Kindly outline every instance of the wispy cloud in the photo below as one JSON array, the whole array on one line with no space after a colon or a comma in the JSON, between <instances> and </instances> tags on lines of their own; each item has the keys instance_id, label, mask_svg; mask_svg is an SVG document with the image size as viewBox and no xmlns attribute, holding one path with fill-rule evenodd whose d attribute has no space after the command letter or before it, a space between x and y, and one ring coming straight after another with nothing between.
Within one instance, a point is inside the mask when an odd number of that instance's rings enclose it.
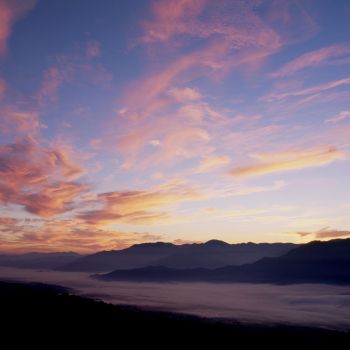
<instances>
[{"instance_id":1,"label":"wispy cloud","mask_svg":"<svg viewBox=\"0 0 350 350\"><path fill-rule=\"evenodd\" d=\"M40 120L40 114L36 109L23 111L19 110L10 107L6 107L1 110L0 119L1 123L1 127L0 132L3 134L12 135L17 137L21 136L30 135L37 135L44 126L44 125Z\"/></svg>"},{"instance_id":2,"label":"wispy cloud","mask_svg":"<svg viewBox=\"0 0 350 350\"><path fill-rule=\"evenodd\" d=\"M341 111L333 117L325 120L325 123L337 123L345 120L350 118L350 111Z\"/></svg>"},{"instance_id":3,"label":"wispy cloud","mask_svg":"<svg viewBox=\"0 0 350 350\"><path fill-rule=\"evenodd\" d=\"M261 98L264 101L270 102L282 100L291 97L299 97L316 94L345 85L350 85L350 76L345 78L329 82L323 84L319 84L308 88L298 90L288 91L284 92L272 93Z\"/></svg>"},{"instance_id":4,"label":"wispy cloud","mask_svg":"<svg viewBox=\"0 0 350 350\"><path fill-rule=\"evenodd\" d=\"M195 173L203 173L217 170L222 168L228 165L231 161L230 157L226 155L218 156L212 155L214 156L209 156L201 160L200 163L197 168L193 169Z\"/></svg>"},{"instance_id":5,"label":"wispy cloud","mask_svg":"<svg viewBox=\"0 0 350 350\"><path fill-rule=\"evenodd\" d=\"M262 193L266 192L277 191L282 189L286 186L286 182L282 180L278 180L269 185L259 186L255 185L239 184L229 184L218 189L214 188L212 189L208 188L208 197L228 197L245 196L258 193Z\"/></svg>"},{"instance_id":6,"label":"wispy cloud","mask_svg":"<svg viewBox=\"0 0 350 350\"><path fill-rule=\"evenodd\" d=\"M326 227L314 232L298 232L299 235L303 237L311 235L318 239L322 239L331 238L329 239L335 238L339 238L350 237L350 230L340 230L332 229L328 227Z\"/></svg>"},{"instance_id":7,"label":"wispy cloud","mask_svg":"<svg viewBox=\"0 0 350 350\"><path fill-rule=\"evenodd\" d=\"M302 55L291 61L284 66L278 70L269 75L275 78L286 77L294 74L302 70L309 68L313 68L322 66L327 65L344 64L350 62L350 46L349 42L344 44L339 44L326 47L306 53Z\"/></svg>"},{"instance_id":8,"label":"wispy cloud","mask_svg":"<svg viewBox=\"0 0 350 350\"><path fill-rule=\"evenodd\" d=\"M100 56L101 54L101 46L99 41L95 40L91 40L89 41L88 41L86 49L86 56L89 58L95 58Z\"/></svg>"},{"instance_id":9,"label":"wispy cloud","mask_svg":"<svg viewBox=\"0 0 350 350\"><path fill-rule=\"evenodd\" d=\"M7 89L7 83L4 79L0 79L0 100L2 99L5 94L5 93Z\"/></svg>"},{"instance_id":10,"label":"wispy cloud","mask_svg":"<svg viewBox=\"0 0 350 350\"><path fill-rule=\"evenodd\" d=\"M94 204L102 208L82 212L78 217L87 223L92 224L103 224L117 222L122 222L132 224L145 224L160 223L169 219L169 213L164 211L164 207L172 206L182 202L200 199L201 195L191 188L182 185L169 183L150 190L112 192L99 194L94 202Z\"/></svg>"},{"instance_id":11,"label":"wispy cloud","mask_svg":"<svg viewBox=\"0 0 350 350\"><path fill-rule=\"evenodd\" d=\"M57 66L53 66L45 70L43 78L36 97L40 106L43 106L49 103L55 102L57 99L57 93L59 88L63 83L65 79L63 72Z\"/></svg>"},{"instance_id":12,"label":"wispy cloud","mask_svg":"<svg viewBox=\"0 0 350 350\"><path fill-rule=\"evenodd\" d=\"M217 117L217 121L224 118L212 108L198 89L190 87L193 80L200 77L213 77L242 66L251 67L259 65L268 56L280 48L282 44L278 33L260 16L253 3L245 3L237 2L234 6L229 2L224 1L219 4L198 0L186 0L182 1L154 1L152 7L152 20L142 21L144 34L141 41L143 45L167 44L174 43L176 50L175 58L130 84L120 102L122 107L116 119L118 125L121 121L124 126L123 135L117 135L117 151L130 154L142 154L143 161L138 163L150 165L190 157L198 151L197 145L201 146L204 157L210 148L209 143L213 129L204 123L203 116ZM200 44L190 50L183 50L189 37L200 40ZM147 157L150 145L155 145L154 139L160 147L154 148L153 156ZM156 45L153 50L160 53L165 52ZM225 9L233 7L228 17ZM126 159L127 165L135 160ZM147 125L152 124L152 131ZM172 130L168 129L171 124Z\"/></svg>"},{"instance_id":13,"label":"wispy cloud","mask_svg":"<svg viewBox=\"0 0 350 350\"><path fill-rule=\"evenodd\" d=\"M300 150L294 150L275 153L257 154L252 157L259 161L258 163L246 166L235 168L230 171L231 176L241 177L258 176L273 173L302 169L310 167L316 167L326 165L335 161L345 159L345 153L332 146L322 146L322 147Z\"/></svg>"}]
</instances>

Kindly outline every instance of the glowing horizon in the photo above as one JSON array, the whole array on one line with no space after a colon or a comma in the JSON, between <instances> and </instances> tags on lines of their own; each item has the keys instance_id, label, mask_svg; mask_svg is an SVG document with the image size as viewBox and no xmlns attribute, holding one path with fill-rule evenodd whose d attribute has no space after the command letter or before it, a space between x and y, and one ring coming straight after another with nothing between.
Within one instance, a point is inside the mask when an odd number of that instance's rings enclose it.
<instances>
[{"instance_id":1,"label":"glowing horizon","mask_svg":"<svg viewBox=\"0 0 350 350\"><path fill-rule=\"evenodd\" d=\"M137 243L160 241L180 243L219 239L230 243L247 242L306 242L311 240L350 237L350 166L349 159L350 137L350 8L349 1L254 1L204 0L96 1L55 2L28 0L0 0L0 252L59 251L90 252L122 248Z\"/></svg>"}]
</instances>

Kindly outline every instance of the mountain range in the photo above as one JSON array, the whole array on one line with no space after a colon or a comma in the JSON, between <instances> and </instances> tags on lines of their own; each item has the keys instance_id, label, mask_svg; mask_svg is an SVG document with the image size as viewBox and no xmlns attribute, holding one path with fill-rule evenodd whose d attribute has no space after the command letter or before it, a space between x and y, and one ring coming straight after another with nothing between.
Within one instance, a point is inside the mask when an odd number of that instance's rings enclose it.
<instances>
[{"instance_id":1,"label":"mountain range","mask_svg":"<svg viewBox=\"0 0 350 350\"><path fill-rule=\"evenodd\" d=\"M81 257L65 265L60 266L58 270L71 271L100 272L109 272L116 269L132 269L146 267L152 265L162 266L170 268L184 269L197 268L217 268L229 265L239 265L254 262L264 257L276 257L284 254L297 246L297 245L289 243L261 243L257 244L253 243L231 244L217 240L211 240L205 243L198 243L178 245L163 242L151 243L137 244L125 249L99 252L94 254Z\"/></svg>"},{"instance_id":2,"label":"mountain range","mask_svg":"<svg viewBox=\"0 0 350 350\"><path fill-rule=\"evenodd\" d=\"M281 256L277 257L265 257L255 262L241 265L234 265L211 269L207 268L198 268L180 269L170 268L166 266L152 266L133 269L121 269L105 274L95 275L92 277L103 280L151 281L163 282L178 281L234 282L267 283L289 284L290 283L323 283L350 284L350 239L338 239L325 242L321 241L315 241L300 246L293 249Z\"/></svg>"}]
</instances>

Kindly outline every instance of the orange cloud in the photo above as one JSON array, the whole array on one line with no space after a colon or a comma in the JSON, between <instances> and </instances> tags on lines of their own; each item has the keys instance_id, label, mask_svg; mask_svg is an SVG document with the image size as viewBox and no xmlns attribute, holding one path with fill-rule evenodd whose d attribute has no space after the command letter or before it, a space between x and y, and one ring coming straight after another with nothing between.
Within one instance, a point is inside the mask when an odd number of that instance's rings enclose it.
<instances>
[{"instance_id":1,"label":"orange cloud","mask_svg":"<svg viewBox=\"0 0 350 350\"><path fill-rule=\"evenodd\" d=\"M339 45L334 45L310 52L307 53L293 60L278 70L272 73L271 76L275 78L288 76L307 68L311 68L326 65L335 64L350 63L350 44L341 44ZM345 54L348 56L344 58Z\"/></svg>"},{"instance_id":2,"label":"orange cloud","mask_svg":"<svg viewBox=\"0 0 350 350\"><path fill-rule=\"evenodd\" d=\"M199 199L200 195L192 189L185 186L181 186L174 184L160 186L154 189L143 191L128 191L112 192L99 194L95 203L103 208L83 212L77 217L89 224L105 224L117 222L122 222L132 224L151 224L155 222L158 224L169 219L169 214L163 211L159 211L159 209L177 204L186 201Z\"/></svg>"},{"instance_id":3,"label":"orange cloud","mask_svg":"<svg viewBox=\"0 0 350 350\"><path fill-rule=\"evenodd\" d=\"M24 206L25 210L30 213L43 217L49 217L72 210L73 208L73 201L88 189L85 185L73 182L62 182L48 185L42 189L30 194L22 195L16 198L14 197L10 198L11 201Z\"/></svg>"},{"instance_id":4,"label":"orange cloud","mask_svg":"<svg viewBox=\"0 0 350 350\"><path fill-rule=\"evenodd\" d=\"M350 230L338 230L332 229L328 227L325 227L315 232L298 232L299 235L303 237L306 236L310 235L314 235L315 237L320 239L329 238L333 239L334 238L346 237L350 237Z\"/></svg>"},{"instance_id":5,"label":"orange cloud","mask_svg":"<svg viewBox=\"0 0 350 350\"><path fill-rule=\"evenodd\" d=\"M233 169L230 171L230 175L238 177L257 176L278 172L281 172L325 165L345 158L345 153L332 146L323 146L321 147L303 150L294 150L278 153L258 154L254 156L260 163Z\"/></svg>"},{"instance_id":6,"label":"orange cloud","mask_svg":"<svg viewBox=\"0 0 350 350\"><path fill-rule=\"evenodd\" d=\"M268 186L248 186L241 184L233 184L235 185L230 184L227 186L222 186L218 189L214 188L210 189L207 188L207 194L208 198L212 198L240 196L244 196L253 194L273 191L277 191L285 187L286 183L281 180L279 180Z\"/></svg>"},{"instance_id":7,"label":"orange cloud","mask_svg":"<svg viewBox=\"0 0 350 350\"><path fill-rule=\"evenodd\" d=\"M55 220L51 219L41 220L24 219L10 225L2 225L0 221L0 251L10 253L18 253L32 251L54 252L61 251L74 251L85 254L93 253L97 251L116 249L122 249L134 244L161 240L162 236L144 232L127 232L110 229L104 229L89 225L84 223L79 220Z\"/></svg>"},{"instance_id":8,"label":"orange cloud","mask_svg":"<svg viewBox=\"0 0 350 350\"><path fill-rule=\"evenodd\" d=\"M48 217L68 211L72 209L74 200L81 194L87 190L87 186L71 181L83 174L83 169L72 160L67 148L63 147L59 148L45 148L41 146L32 138L27 138L11 144L0 145L0 203L5 204L11 203L23 206L25 210L36 215Z\"/></svg>"},{"instance_id":9,"label":"orange cloud","mask_svg":"<svg viewBox=\"0 0 350 350\"><path fill-rule=\"evenodd\" d=\"M0 223L1 227L3 225L12 225L17 223L17 219L10 217L0 217Z\"/></svg>"},{"instance_id":10,"label":"orange cloud","mask_svg":"<svg viewBox=\"0 0 350 350\"><path fill-rule=\"evenodd\" d=\"M192 244L196 244L203 243L203 241L195 240L179 239L175 239L172 243L176 245Z\"/></svg>"},{"instance_id":11,"label":"orange cloud","mask_svg":"<svg viewBox=\"0 0 350 350\"><path fill-rule=\"evenodd\" d=\"M198 166L194 171L196 172L194 173L203 173L217 170L223 167L228 165L231 161L230 157L223 155L225 156L210 156L201 160L200 164Z\"/></svg>"},{"instance_id":12,"label":"orange cloud","mask_svg":"<svg viewBox=\"0 0 350 350\"><path fill-rule=\"evenodd\" d=\"M12 28L15 22L23 16L34 7L36 0L17 1L19 0L0 0L0 57L7 53L7 42L11 34Z\"/></svg>"}]
</instances>

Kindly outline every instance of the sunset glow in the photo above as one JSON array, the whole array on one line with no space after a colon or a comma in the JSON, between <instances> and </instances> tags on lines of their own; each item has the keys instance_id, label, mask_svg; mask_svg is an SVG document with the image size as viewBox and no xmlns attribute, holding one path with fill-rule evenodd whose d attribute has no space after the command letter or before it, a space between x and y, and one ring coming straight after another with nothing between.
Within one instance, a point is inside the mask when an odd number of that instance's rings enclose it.
<instances>
[{"instance_id":1,"label":"sunset glow","mask_svg":"<svg viewBox=\"0 0 350 350\"><path fill-rule=\"evenodd\" d=\"M350 1L209 0L91 1L80 0L70 1L0 0L0 252L73 251L85 253L124 248L136 243L161 241L178 243L207 241L214 238L230 242L307 242L311 240L350 237L350 20Z\"/></svg>"}]
</instances>

